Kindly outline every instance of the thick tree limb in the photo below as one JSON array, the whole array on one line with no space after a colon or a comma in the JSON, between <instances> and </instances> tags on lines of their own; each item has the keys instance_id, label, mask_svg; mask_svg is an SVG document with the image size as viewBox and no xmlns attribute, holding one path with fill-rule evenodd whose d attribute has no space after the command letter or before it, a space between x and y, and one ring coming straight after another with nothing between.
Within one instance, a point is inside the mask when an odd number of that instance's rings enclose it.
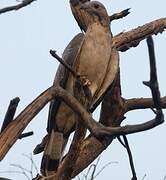
<instances>
[{"instance_id":1,"label":"thick tree limb","mask_svg":"<svg viewBox=\"0 0 166 180\"><path fill-rule=\"evenodd\" d=\"M54 87L53 87L51 88L50 88L44 92L28 106L18 115L16 119L11 122L7 127L0 135L0 148L1 146L0 153L0 160L2 160L8 151L11 147L16 141L19 137L28 124L32 119L44 106L44 105L52 99L54 94ZM14 128L14 132L13 130Z\"/></svg>"},{"instance_id":2,"label":"thick tree limb","mask_svg":"<svg viewBox=\"0 0 166 180\"><path fill-rule=\"evenodd\" d=\"M91 116L77 100L70 94L65 90L60 87L56 87L52 86L52 87L46 90L21 112L15 120L11 122L9 126L0 134L0 148L1 146L0 153L0 159L1 161L10 148L15 142L28 124L43 107L51 100L56 97L58 97L62 99L66 104L70 106L73 110L80 118L77 119L79 119L79 123L81 123L85 124L87 128L91 131L97 126L97 127L102 126L95 121L93 119ZM12 130L15 129L15 131Z\"/></svg>"},{"instance_id":3,"label":"thick tree limb","mask_svg":"<svg viewBox=\"0 0 166 180\"><path fill-rule=\"evenodd\" d=\"M129 49L130 47L134 47L138 45L140 41L146 38L151 35L155 34L162 33L166 27L166 18L162 18L157 20L156 20L134 29L127 32L121 33L118 35L114 36L113 41L113 46L119 50L120 51L125 51Z\"/></svg>"},{"instance_id":4,"label":"thick tree limb","mask_svg":"<svg viewBox=\"0 0 166 180\"><path fill-rule=\"evenodd\" d=\"M18 10L26 6L31 4L33 2L37 0L22 0L20 4L15 5L7 7L0 9L0 14L15 10Z\"/></svg>"},{"instance_id":5,"label":"thick tree limb","mask_svg":"<svg viewBox=\"0 0 166 180\"><path fill-rule=\"evenodd\" d=\"M129 99L125 100L126 113L127 112L133 110L143 109L154 108L154 107L153 99L151 98L132 98L134 99ZM166 96L165 96L161 98L161 107L165 109L166 107Z\"/></svg>"},{"instance_id":6,"label":"thick tree limb","mask_svg":"<svg viewBox=\"0 0 166 180\"><path fill-rule=\"evenodd\" d=\"M76 161L79 157L80 148L85 136L85 129L81 126L84 126L80 123L77 123L77 124L74 136L71 144L70 147L69 151L65 159L64 158L64 162L60 169L59 168L57 175L56 173L57 179L70 180L73 172L75 168L76 162Z\"/></svg>"}]
</instances>

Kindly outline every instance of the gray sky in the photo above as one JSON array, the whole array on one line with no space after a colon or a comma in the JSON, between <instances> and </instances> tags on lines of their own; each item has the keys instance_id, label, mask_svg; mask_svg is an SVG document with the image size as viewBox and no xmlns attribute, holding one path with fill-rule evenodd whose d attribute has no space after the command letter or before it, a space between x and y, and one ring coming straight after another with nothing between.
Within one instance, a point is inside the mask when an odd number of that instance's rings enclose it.
<instances>
[{"instance_id":1,"label":"gray sky","mask_svg":"<svg viewBox=\"0 0 166 180\"><path fill-rule=\"evenodd\" d=\"M29 6L16 12L12 12L0 15L1 28L0 29L0 80L1 88L0 99L1 103L0 110L1 124L10 100L18 95L21 100L18 109L17 114L23 109L37 96L48 87L51 86L58 63L49 54L49 49L55 49L61 55L68 42L80 31L71 13L68 1L42 0L38 0ZM166 173L166 158L165 154L166 150L166 146L165 135L166 125L164 124L152 130L137 134L128 136L134 158L138 179L142 179L145 173L147 175L146 180L154 180L158 179L163 180ZM148 88L142 85L142 81L149 80L149 73L148 54L146 44L144 40L139 46L124 53L120 53L121 59L121 80L123 97L127 98L138 97L151 97L150 92ZM111 28L114 34L125 31L151 21L165 16L165 9L166 3L164 0L152 1L145 1L101 0L107 8L109 14L128 8L132 8L129 16L121 20L113 22ZM26 131L31 130L35 132L34 136L18 141L12 148L4 160L0 163L0 171L14 170L10 166L11 163L19 164L30 170L30 163L22 154L30 154L37 143L39 143L46 132L47 108L43 109L27 128ZM119 164L112 164L103 171L96 179L106 179L127 180L131 179L131 175L126 150L115 140L110 146L102 155L98 169L102 168L102 166L111 161L117 161ZM166 64L165 57L166 33L154 37L158 72L161 92L161 95L166 95L165 70ZM137 111L127 114L127 120L123 124L143 122L154 117L154 114L149 110L144 111ZM22 180L26 179L23 175L7 173L6 174L0 173L0 176L5 176L15 180ZM16 1L1 0L0 4L0 8L6 5L10 5ZM39 167L41 155L33 156L34 160ZM99 111L94 114L98 120Z\"/></svg>"}]
</instances>

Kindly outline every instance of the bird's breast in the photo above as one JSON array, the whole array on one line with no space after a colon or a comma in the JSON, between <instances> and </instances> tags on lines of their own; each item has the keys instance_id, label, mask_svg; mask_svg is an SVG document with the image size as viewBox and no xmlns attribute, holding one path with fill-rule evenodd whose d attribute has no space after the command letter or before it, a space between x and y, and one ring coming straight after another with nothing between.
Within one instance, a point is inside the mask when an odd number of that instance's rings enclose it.
<instances>
[{"instance_id":1,"label":"bird's breast","mask_svg":"<svg viewBox=\"0 0 166 180\"><path fill-rule=\"evenodd\" d=\"M112 39L111 32L102 26L98 24L94 24L94 25L89 27L85 35L85 37L77 57L76 64L76 68L77 72L81 75L86 75L86 76L90 82L89 88L93 97L100 87L101 87L106 75L110 60Z\"/></svg>"}]
</instances>

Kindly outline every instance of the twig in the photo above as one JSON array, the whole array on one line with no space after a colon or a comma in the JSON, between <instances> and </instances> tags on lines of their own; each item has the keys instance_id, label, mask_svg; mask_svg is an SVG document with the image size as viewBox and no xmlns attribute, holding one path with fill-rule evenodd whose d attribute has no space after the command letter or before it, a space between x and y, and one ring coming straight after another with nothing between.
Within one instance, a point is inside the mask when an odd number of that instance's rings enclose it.
<instances>
[{"instance_id":1,"label":"twig","mask_svg":"<svg viewBox=\"0 0 166 180\"><path fill-rule=\"evenodd\" d=\"M13 119L17 108L18 104L20 100L19 97L17 97L11 100L6 113L3 123L1 128L1 132L8 126Z\"/></svg>"},{"instance_id":2,"label":"twig","mask_svg":"<svg viewBox=\"0 0 166 180\"><path fill-rule=\"evenodd\" d=\"M0 14L15 10L18 10L30 4L34 1L37 1L35 0L22 0L22 2L20 4L7 7L0 9Z\"/></svg>"},{"instance_id":3,"label":"twig","mask_svg":"<svg viewBox=\"0 0 166 180\"><path fill-rule=\"evenodd\" d=\"M27 173L29 173L30 175L31 172L25 168L24 168L20 165L15 164L11 164L11 166L15 167L21 170L21 172L20 173L24 175L28 180L30 180L30 179Z\"/></svg>"},{"instance_id":4,"label":"twig","mask_svg":"<svg viewBox=\"0 0 166 180\"><path fill-rule=\"evenodd\" d=\"M129 159L131 170L132 170L132 174L133 176L131 180L137 180L136 172L135 169L133 160L132 153L130 149L130 147L126 136L124 134L123 137L125 144Z\"/></svg>"},{"instance_id":5,"label":"twig","mask_svg":"<svg viewBox=\"0 0 166 180\"><path fill-rule=\"evenodd\" d=\"M97 162L95 164L91 164L85 174L83 172L83 178L82 179L88 180L88 175L89 175L92 168L93 168L91 175L90 180L93 180L95 178L94 175L96 171L96 167L97 167L100 160L100 155L98 159L97 157Z\"/></svg>"},{"instance_id":6,"label":"twig","mask_svg":"<svg viewBox=\"0 0 166 180\"><path fill-rule=\"evenodd\" d=\"M110 21L116 20L121 18L125 17L130 14L129 10L131 9L129 8L126 9L118 13L116 13L110 16Z\"/></svg>"},{"instance_id":7,"label":"twig","mask_svg":"<svg viewBox=\"0 0 166 180\"><path fill-rule=\"evenodd\" d=\"M94 177L94 180L107 166L108 166L115 163L115 164L119 162L114 161L116 162L110 162L104 165Z\"/></svg>"},{"instance_id":8,"label":"twig","mask_svg":"<svg viewBox=\"0 0 166 180\"><path fill-rule=\"evenodd\" d=\"M150 67L151 67L150 70L150 81L148 82L144 82L144 84L150 88L152 93L154 104L155 108L156 106L157 111L161 111L161 105L160 94L158 84L157 74L156 63L155 56L154 47L153 40L151 36L150 35L147 39L148 51L149 51Z\"/></svg>"},{"instance_id":9,"label":"twig","mask_svg":"<svg viewBox=\"0 0 166 180\"><path fill-rule=\"evenodd\" d=\"M142 179L143 180L145 179L147 175L145 174Z\"/></svg>"},{"instance_id":10,"label":"twig","mask_svg":"<svg viewBox=\"0 0 166 180\"><path fill-rule=\"evenodd\" d=\"M124 142L122 140L120 136L117 136L117 138L121 145L125 148L126 148L126 146Z\"/></svg>"},{"instance_id":11,"label":"twig","mask_svg":"<svg viewBox=\"0 0 166 180\"><path fill-rule=\"evenodd\" d=\"M68 72L71 72L73 76L77 77L80 75L77 75L76 71L69 65L66 63L65 62L65 61L56 54L56 51L52 50L50 50L50 54L55 58L68 70L70 71Z\"/></svg>"},{"instance_id":12,"label":"twig","mask_svg":"<svg viewBox=\"0 0 166 180\"><path fill-rule=\"evenodd\" d=\"M31 172L33 168L33 166L36 172L37 173L38 173L38 169L32 157L32 153L30 157L28 155L24 154L22 155L24 156L28 159L30 160L31 164Z\"/></svg>"},{"instance_id":13,"label":"twig","mask_svg":"<svg viewBox=\"0 0 166 180\"><path fill-rule=\"evenodd\" d=\"M29 131L31 132L24 133L19 136L19 139L25 138L33 135L34 134L33 131Z\"/></svg>"},{"instance_id":14,"label":"twig","mask_svg":"<svg viewBox=\"0 0 166 180\"><path fill-rule=\"evenodd\" d=\"M96 164L93 164L93 170L91 174L90 180L94 180L95 176L96 169L100 160L100 156L97 160Z\"/></svg>"},{"instance_id":15,"label":"twig","mask_svg":"<svg viewBox=\"0 0 166 180\"><path fill-rule=\"evenodd\" d=\"M17 97L15 98L10 101L10 105L9 103L8 109L5 116L1 129L1 132L11 123L13 119L16 112L16 110L18 106L19 101L20 101L19 97ZM32 134L33 136L33 132L32 131L30 132L24 133L20 135L19 139L20 139L31 136Z\"/></svg>"}]
</instances>

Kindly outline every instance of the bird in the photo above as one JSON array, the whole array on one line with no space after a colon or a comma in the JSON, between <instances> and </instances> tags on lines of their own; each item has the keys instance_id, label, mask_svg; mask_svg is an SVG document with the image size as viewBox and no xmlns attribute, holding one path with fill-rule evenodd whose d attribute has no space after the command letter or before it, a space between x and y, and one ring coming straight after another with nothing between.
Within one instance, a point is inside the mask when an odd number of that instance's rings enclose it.
<instances>
[{"instance_id":1,"label":"bird","mask_svg":"<svg viewBox=\"0 0 166 180\"><path fill-rule=\"evenodd\" d=\"M45 176L48 176L54 173L58 166L64 150L66 144L69 136L74 129L75 127L75 115L71 109L64 103L59 99L55 98L57 99L52 100L49 107L49 111L47 129L47 133L48 133L43 139L41 143L42 144L37 145L35 149L34 150L34 154L38 154L44 150L44 152L41 163L41 174ZM72 66L79 48L84 36L81 32L73 38L65 49L63 53L62 57L65 63L71 66ZM53 84L54 86L58 85L65 89L72 94L73 94L73 81L70 72L61 64L60 64L56 73L55 78Z\"/></svg>"},{"instance_id":2,"label":"bird","mask_svg":"<svg viewBox=\"0 0 166 180\"><path fill-rule=\"evenodd\" d=\"M88 1L79 6L81 10L85 13L85 16L88 16L87 29L82 43L76 58L75 62L76 71L80 74L86 74L90 84L88 87L91 94L90 111L93 111L100 101L100 100L111 86L115 78L119 68L119 56L118 52L112 45L112 35L110 27L110 19L106 9L103 4L97 1Z\"/></svg>"},{"instance_id":3,"label":"bird","mask_svg":"<svg viewBox=\"0 0 166 180\"><path fill-rule=\"evenodd\" d=\"M80 38L81 39L77 40L77 36L74 38L65 50L63 54L63 59L67 61L80 76L83 83L84 91L85 89L84 97L82 97L82 93L79 94L77 85L77 81L61 64L58 70L54 83L54 85L60 84L64 88L72 94L77 100L81 101L82 105L91 113L96 107L107 91L114 84L114 80L118 72L119 64L119 56L117 50L112 47L112 34L110 28L110 24L109 17L105 8L104 5L97 1L88 1L81 4L80 9L85 16L83 17L88 17L88 21L86 21L86 25L85 34L79 34ZM59 100L56 99L51 102L49 111L48 126L47 130L48 132L44 149L44 154L42 159L41 168L41 173L46 176L53 174L56 170L62 157L63 151L69 135L74 130L75 124L75 115L69 107Z\"/></svg>"}]
</instances>

